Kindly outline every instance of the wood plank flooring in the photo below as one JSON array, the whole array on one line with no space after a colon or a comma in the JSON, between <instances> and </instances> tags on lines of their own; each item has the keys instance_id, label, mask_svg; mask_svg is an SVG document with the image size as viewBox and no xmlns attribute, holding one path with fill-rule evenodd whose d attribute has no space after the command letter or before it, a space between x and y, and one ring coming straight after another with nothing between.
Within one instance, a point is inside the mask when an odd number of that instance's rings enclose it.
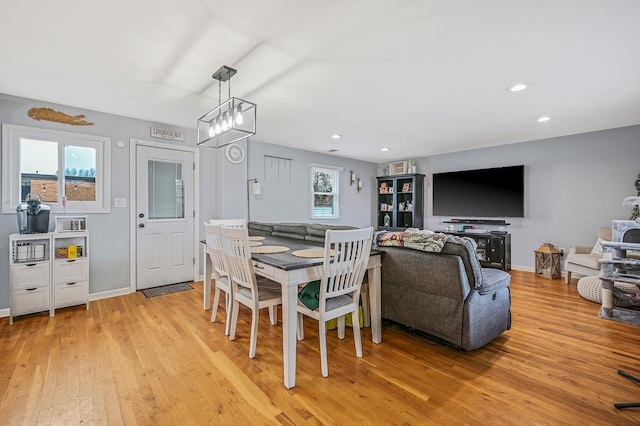
<instances>
[{"instance_id":1,"label":"wood plank flooring","mask_svg":"<svg viewBox=\"0 0 640 426\"><path fill-rule=\"evenodd\" d=\"M616 410L612 403L640 401L640 386L617 374L618 368L640 377L640 327L597 318L599 306L578 296L575 283L568 286L561 280L537 279L532 273L516 271L512 272L512 328L490 344L473 352L460 352L393 326L383 326L383 342L377 346L370 341L370 329L363 329L363 359L356 358L350 329L344 341L337 339L335 330L328 333L329 378L321 377L316 321L305 320L305 340L298 343L297 387L288 391L283 385L281 326L270 326L266 310L261 316L256 359L248 359L250 311L241 309L236 342L224 337L224 315L219 314L219 322L209 323L210 311L202 311L202 284L197 282L193 290L148 299L141 293L92 302L88 311L81 306L58 310L53 318L40 314L18 317L10 327L7 318L0 318L0 425L67 425L275 424L294 425L374 424L397 425L640 425L640 409Z\"/></svg>"}]
</instances>

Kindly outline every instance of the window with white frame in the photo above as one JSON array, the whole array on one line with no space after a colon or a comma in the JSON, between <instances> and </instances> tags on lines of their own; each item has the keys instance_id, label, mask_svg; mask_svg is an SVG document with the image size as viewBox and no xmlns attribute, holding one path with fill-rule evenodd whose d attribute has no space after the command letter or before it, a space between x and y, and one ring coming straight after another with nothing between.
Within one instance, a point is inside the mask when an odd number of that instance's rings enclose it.
<instances>
[{"instance_id":1,"label":"window with white frame","mask_svg":"<svg viewBox=\"0 0 640 426\"><path fill-rule=\"evenodd\" d=\"M110 212L110 138L13 125L3 123L2 130L2 213L12 213L29 193L38 193L43 203L51 207L52 212L85 213Z\"/></svg>"},{"instance_id":2,"label":"window with white frame","mask_svg":"<svg viewBox=\"0 0 640 426\"><path fill-rule=\"evenodd\" d=\"M340 169L334 168L327 166L311 166L311 219L338 219L340 215Z\"/></svg>"}]
</instances>

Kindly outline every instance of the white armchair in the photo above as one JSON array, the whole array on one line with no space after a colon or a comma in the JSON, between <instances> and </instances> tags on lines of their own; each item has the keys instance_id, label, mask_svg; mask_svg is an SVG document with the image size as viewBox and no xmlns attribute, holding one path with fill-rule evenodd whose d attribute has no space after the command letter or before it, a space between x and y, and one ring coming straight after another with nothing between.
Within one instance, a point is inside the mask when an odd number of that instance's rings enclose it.
<instances>
[{"instance_id":1,"label":"white armchair","mask_svg":"<svg viewBox=\"0 0 640 426\"><path fill-rule=\"evenodd\" d=\"M572 274L577 274L581 276L589 276L593 275L598 276L600 272L600 265L599 260L602 256L601 252L592 254L594 246L589 246L571 245L566 258L564 267L566 275L566 283L569 284L571 280ZM611 227L602 227L598 229L598 238L607 241L611 241L612 235Z\"/></svg>"}]
</instances>

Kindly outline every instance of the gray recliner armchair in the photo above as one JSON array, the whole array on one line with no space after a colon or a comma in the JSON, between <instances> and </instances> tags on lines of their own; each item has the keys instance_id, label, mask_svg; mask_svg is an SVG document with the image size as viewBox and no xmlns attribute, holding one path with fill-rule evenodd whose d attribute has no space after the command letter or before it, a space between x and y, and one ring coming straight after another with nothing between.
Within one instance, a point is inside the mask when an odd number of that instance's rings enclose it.
<instances>
[{"instance_id":1,"label":"gray recliner armchair","mask_svg":"<svg viewBox=\"0 0 640 426\"><path fill-rule=\"evenodd\" d=\"M378 247L383 253L382 280L382 317L426 333L464 350L474 350L487 344L511 327L510 274L502 270L481 267L477 257L475 241L467 237L453 237L448 239L441 252L430 252L390 246Z\"/></svg>"}]
</instances>

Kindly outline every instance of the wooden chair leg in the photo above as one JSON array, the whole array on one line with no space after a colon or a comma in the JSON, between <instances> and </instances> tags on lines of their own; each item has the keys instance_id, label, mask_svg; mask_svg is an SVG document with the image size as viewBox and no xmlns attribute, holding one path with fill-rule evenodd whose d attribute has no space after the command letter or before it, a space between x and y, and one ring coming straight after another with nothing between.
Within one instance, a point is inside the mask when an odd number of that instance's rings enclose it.
<instances>
[{"instance_id":1,"label":"wooden chair leg","mask_svg":"<svg viewBox=\"0 0 640 426\"><path fill-rule=\"evenodd\" d=\"M570 271L566 271L566 284L570 284L571 278L571 273Z\"/></svg>"},{"instance_id":2,"label":"wooden chair leg","mask_svg":"<svg viewBox=\"0 0 640 426\"><path fill-rule=\"evenodd\" d=\"M359 314L357 310L352 313L353 329L353 333L356 351L356 356L362 358L362 346L360 330L359 323Z\"/></svg>"},{"instance_id":3,"label":"wooden chair leg","mask_svg":"<svg viewBox=\"0 0 640 426\"><path fill-rule=\"evenodd\" d=\"M272 325L277 325L277 306L270 306L268 307L270 320Z\"/></svg>"},{"instance_id":4,"label":"wooden chair leg","mask_svg":"<svg viewBox=\"0 0 640 426\"><path fill-rule=\"evenodd\" d=\"M345 335L345 326L346 328L345 321L346 315L344 315L337 318L337 328L338 338L340 339L344 339Z\"/></svg>"},{"instance_id":5,"label":"wooden chair leg","mask_svg":"<svg viewBox=\"0 0 640 426\"><path fill-rule=\"evenodd\" d=\"M259 314L259 310L257 306L252 310L251 330L250 343L250 347L249 358L253 359L256 353L257 337L258 328Z\"/></svg>"},{"instance_id":6,"label":"wooden chair leg","mask_svg":"<svg viewBox=\"0 0 640 426\"><path fill-rule=\"evenodd\" d=\"M230 340L235 340L235 336L237 323L239 307L239 301L238 303L237 301L233 303L233 307L231 313L230 329L229 336Z\"/></svg>"},{"instance_id":7,"label":"wooden chair leg","mask_svg":"<svg viewBox=\"0 0 640 426\"><path fill-rule=\"evenodd\" d=\"M214 293L214 298L212 308L211 321L212 323L216 321L216 318L218 307L220 295L220 289L216 287Z\"/></svg>"},{"instance_id":8,"label":"wooden chair leg","mask_svg":"<svg viewBox=\"0 0 640 426\"><path fill-rule=\"evenodd\" d=\"M230 293L226 292L228 293L225 293L225 300L226 316L225 335L229 336L231 325L230 327L230 322L233 306Z\"/></svg>"},{"instance_id":9,"label":"wooden chair leg","mask_svg":"<svg viewBox=\"0 0 640 426\"><path fill-rule=\"evenodd\" d=\"M328 375L327 349L326 338L326 323L322 317L319 321L319 329L320 349L321 363L322 375L327 378Z\"/></svg>"}]
</instances>

